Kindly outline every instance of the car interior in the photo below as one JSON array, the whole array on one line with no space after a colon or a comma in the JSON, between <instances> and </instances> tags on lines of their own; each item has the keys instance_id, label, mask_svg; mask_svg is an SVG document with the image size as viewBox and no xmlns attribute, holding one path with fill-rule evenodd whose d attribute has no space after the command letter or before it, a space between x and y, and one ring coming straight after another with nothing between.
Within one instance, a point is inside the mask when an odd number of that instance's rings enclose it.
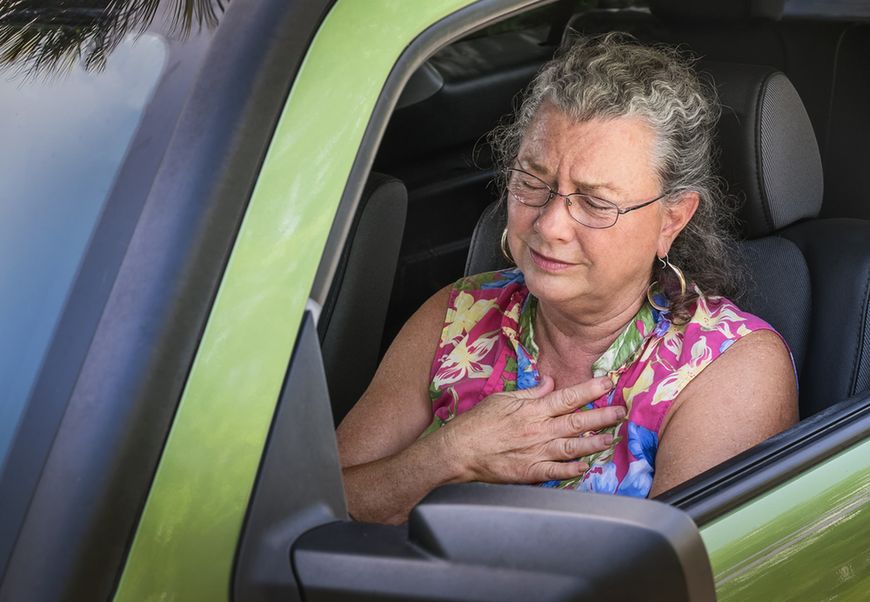
<instances>
[{"instance_id":1,"label":"car interior","mask_svg":"<svg viewBox=\"0 0 870 602\"><path fill-rule=\"evenodd\" d=\"M792 350L799 382L801 419L870 390L870 185L862 170L870 163L870 146L861 143L870 129L870 116L860 100L870 92L870 14L838 13L835 4L798 0L605 2L562 1L513 17L454 42L428 59L410 78L386 129L318 325L336 425L365 390L384 351L405 321L430 294L465 274L506 267L497 242L505 219L494 185L486 134L508 114L537 70L568 37L624 30L640 40L676 45L697 58L696 69L716 86L723 110L718 132L721 174L740 203L739 248L751 277L739 305L767 320L782 334Z\"/></svg>"}]
</instances>

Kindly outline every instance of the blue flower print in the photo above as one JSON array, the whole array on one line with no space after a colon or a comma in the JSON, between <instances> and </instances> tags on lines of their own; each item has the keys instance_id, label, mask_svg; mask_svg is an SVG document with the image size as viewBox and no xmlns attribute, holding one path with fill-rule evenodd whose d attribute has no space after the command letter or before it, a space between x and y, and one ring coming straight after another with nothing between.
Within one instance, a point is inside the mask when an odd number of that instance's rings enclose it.
<instances>
[{"instance_id":1,"label":"blue flower print","mask_svg":"<svg viewBox=\"0 0 870 602\"><path fill-rule=\"evenodd\" d=\"M628 422L628 448L631 454L638 460L644 459L651 468L655 466L655 459L658 443L658 437L656 433L632 422Z\"/></svg>"},{"instance_id":2,"label":"blue flower print","mask_svg":"<svg viewBox=\"0 0 870 602\"><path fill-rule=\"evenodd\" d=\"M530 359L522 345L518 345L516 350L517 352L517 388L521 390L531 388L537 386L540 381L538 370L532 366Z\"/></svg>"},{"instance_id":3,"label":"blue flower print","mask_svg":"<svg viewBox=\"0 0 870 602\"><path fill-rule=\"evenodd\" d=\"M615 493L619 484L616 474L616 466L613 462L609 462L602 466L596 466L591 469L580 485L579 491L587 492L611 494Z\"/></svg>"},{"instance_id":4,"label":"blue flower print","mask_svg":"<svg viewBox=\"0 0 870 602\"><path fill-rule=\"evenodd\" d=\"M661 292L655 292L652 296L653 300L655 304L661 307L669 307L669 301L665 295ZM669 310L662 311L654 309L653 307L653 311L663 314L670 314Z\"/></svg>"},{"instance_id":5,"label":"blue flower print","mask_svg":"<svg viewBox=\"0 0 870 602\"><path fill-rule=\"evenodd\" d=\"M735 341L732 339L726 339L720 344L719 351L721 353L728 349Z\"/></svg>"},{"instance_id":6,"label":"blue flower print","mask_svg":"<svg viewBox=\"0 0 870 602\"><path fill-rule=\"evenodd\" d=\"M670 327L671 323L664 315L660 313L659 316L661 318L656 320L656 326L654 332L654 337L660 338L664 336Z\"/></svg>"},{"instance_id":7,"label":"blue flower print","mask_svg":"<svg viewBox=\"0 0 870 602\"><path fill-rule=\"evenodd\" d=\"M499 278L481 285L481 289L492 289L503 288L515 283L522 285L524 282L524 275L517 267L512 269L504 270L501 273Z\"/></svg>"},{"instance_id":8,"label":"blue flower print","mask_svg":"<svg viewBox=\"0 0 870 602\"><path fill-rule=\"evenodd\" d=\"M630 463L628 471L618 488L618 494L623 495L645 498L650 491L653 479L654 470L645 458Z\"/></svg>"}]
</instances>

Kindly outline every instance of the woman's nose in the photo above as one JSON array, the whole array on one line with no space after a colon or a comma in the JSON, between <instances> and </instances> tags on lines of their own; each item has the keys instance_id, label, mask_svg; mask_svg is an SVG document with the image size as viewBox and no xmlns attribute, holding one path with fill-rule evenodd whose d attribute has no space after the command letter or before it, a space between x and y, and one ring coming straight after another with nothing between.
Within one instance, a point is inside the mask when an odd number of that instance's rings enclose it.
<instances>
[{"instance_id":1,"label":"woman's nose","mask_svg":"<svg viewBox=\"0 0 870 602\"><path fill-rule=\"evenodd\" d=\"M545 206L538 209L539 214L534 223L534 227L537 232L544 237L553 240L569 240L574 238L577 223L570 215L567 204L570 201L564 197L556 194Z\"/></svg>"}]
</instances>

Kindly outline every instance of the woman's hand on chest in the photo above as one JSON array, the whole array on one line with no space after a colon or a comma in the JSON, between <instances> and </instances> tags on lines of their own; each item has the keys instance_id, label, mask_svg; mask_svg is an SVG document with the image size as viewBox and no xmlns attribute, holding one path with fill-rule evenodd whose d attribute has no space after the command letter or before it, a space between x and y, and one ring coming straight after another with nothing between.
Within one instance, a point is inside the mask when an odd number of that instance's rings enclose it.
<instances>
[{"instance_id":1,"label":"woman's hand on chest","mask_svg":"<svg viewBox=\"0 0 870 602\"><path fill-rule=\"evenodd\" d=\"M440 431L450 456L456 463L462 481L478 481L498 483L531 483L572 478L582 474L589 466L572 460L607 448L613 443L610 435L586 435L617 423L626 415L623 407L608 407L579 412L575 411L606 394L612 386L608 379L591 379L578 385L555 390L553 378L544 375L539 386L525 390L492 394L468 411L456 417Z\"/></svg>"}]
</instances>

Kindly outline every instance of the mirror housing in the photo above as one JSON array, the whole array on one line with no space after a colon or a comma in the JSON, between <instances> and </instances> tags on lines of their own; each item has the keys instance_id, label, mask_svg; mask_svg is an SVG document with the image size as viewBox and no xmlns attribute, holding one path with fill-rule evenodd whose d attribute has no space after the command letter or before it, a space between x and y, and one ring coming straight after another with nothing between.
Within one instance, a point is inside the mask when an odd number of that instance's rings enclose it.
<instances>
[{"instance_id":1,"label":"mirror housing","mask_svg":"<svg viewBox=\"0 0 870 602\"><path fill-rule=\"evenodd\" d=\"M412 511L408 524L401 527L345 522L331 523L308 532L298 540L292 554L297 578L307 601L382 599L432 600L609 600L716 601L713 577L706 550L694 523L684 512L654 501L531 487L475 484L443 486L429 495Z\"/></svg>"}]
</instances>

